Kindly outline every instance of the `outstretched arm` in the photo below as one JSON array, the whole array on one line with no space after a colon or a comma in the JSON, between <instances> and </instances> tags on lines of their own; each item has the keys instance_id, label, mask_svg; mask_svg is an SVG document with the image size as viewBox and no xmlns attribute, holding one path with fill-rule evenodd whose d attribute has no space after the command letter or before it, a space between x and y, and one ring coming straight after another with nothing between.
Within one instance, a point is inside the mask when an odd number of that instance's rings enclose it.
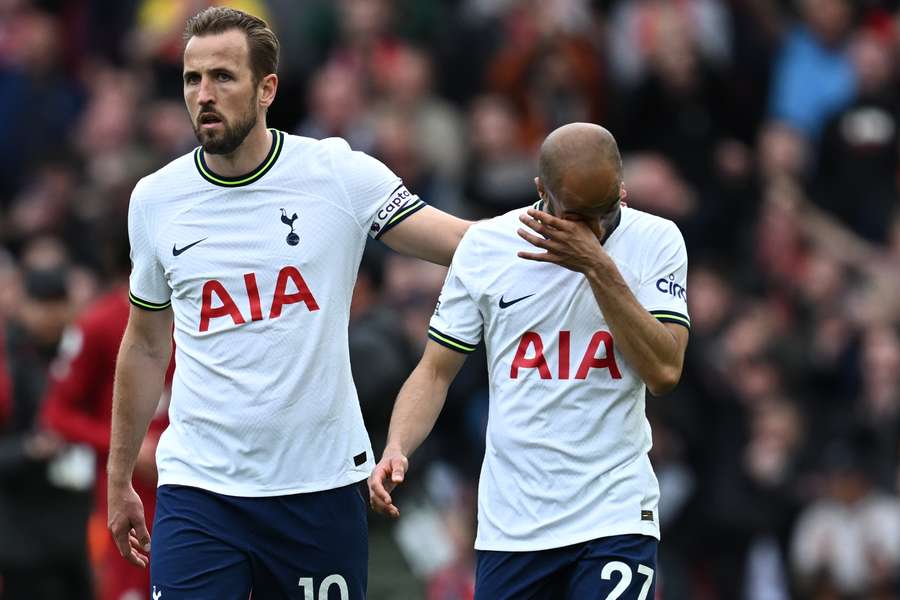
<instances>
[{"instance_id":1,"label":"outstretched arm","mask_svg":"<svg viewBox=\"0 0 900 600\"><path fill-rule=\"evenodd\" d=\"M380 239L395 251L441 265L449 266L458 244L472 223L429 206L426 206L385 233Z\"/></svg>"},{"instance_id":2,"label":"outstretched arm","mask_svg":"<svg viewBox=\"0 0 900 600\"><path fill-rule=\"evenodd\" d=\"M369 478L370 500L373 510L397 518L400 512L393 503L390 493L399 484L403 482L408 465L408 458L419 446L431 431L444 404L449 386L464 362L467 356L429 340L426 346L423 357L400 391L393 410L386 447L382 458Z\"/></svg>"}]
</instances>

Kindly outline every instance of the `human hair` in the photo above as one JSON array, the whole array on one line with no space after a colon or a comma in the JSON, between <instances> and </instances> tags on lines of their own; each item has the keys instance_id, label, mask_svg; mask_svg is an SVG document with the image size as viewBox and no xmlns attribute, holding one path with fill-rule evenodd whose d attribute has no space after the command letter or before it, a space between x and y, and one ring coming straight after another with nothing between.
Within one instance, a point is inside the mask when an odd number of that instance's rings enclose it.
<instances>
[{"instance_id":1,"label":"human hair","mask_svg":"<svg viewBox=\"0 0 900 600\"><path fill-rule=\"evenodd\" d=\"M254 79L257 83L265 76L277 72L280 44L275 34L262 19L239 10L220 6L213 6L203 10L187 20L184 35L185 43L195 36L215 35L232 30L240 30L246 35L248 46L250 64Z\"/></svg>"}]
</instances>

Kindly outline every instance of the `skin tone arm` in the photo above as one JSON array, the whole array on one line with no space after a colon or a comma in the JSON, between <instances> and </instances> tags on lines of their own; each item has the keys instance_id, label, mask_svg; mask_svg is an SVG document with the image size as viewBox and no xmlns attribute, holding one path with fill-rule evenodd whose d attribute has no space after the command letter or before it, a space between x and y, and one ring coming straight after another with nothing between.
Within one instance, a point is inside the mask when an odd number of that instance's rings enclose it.
<instances>
[{"instance_id":1,"label":"skin tone arm","mask_svg":"<svg viewBox=\"0 0 900 600\"><path fill-rule=\"evenodd\" d=\"M542 211L531 209L519 218L531 231L519 228L518 235L544 252L518 252L519 257L540 262L551 262L585 275L621 353L637 372L653 395L663 394L674 388L680 379L689 331L681 325L660 322L640 305L622 277L616 265L600 243L604 232L596 221L585 219L561 219Z\"/></svg>"},{"instance_id":2,"label":"skin tone arm","mask_svg":"<svg viewBox=\"0 0 900 600\"><path fill-rule=\"evenodd\" d=\"M387 442L383 456L369 478L370 503L375 511L395 518L399 517L399 509L394 505L390 494L397 485L403 482L408 465L408 458L419 446L431 431L444 404L449 386L463 364L467 355L447 348L432 341L428 341L422 358L399 392L392 414Z\"/></svg>"},{"instance_id":3,"label":"skin tone arm","mask_svg":"<svg viewBox=\"0 0 900 600\"><path fill-rule=\"evenodd\" d=\"M147 553L150 549L150 537L147 529L142 502L132 486L132 477L140 450L161 395L172 349L171 332L173 318L171 307L161 311L146 311L132 306L128 323L118 355L114 387L112 425L108 469L108 528L121 555L134 565L145 568L148 563Z\"/></svg>"},{"instance_id":4,"label":"skin tone arm","mask_svg":"<svg viewBox=\"0 0 900 600\"><path fill-rule=\"evenodd\" d=\"M449 266L457 246L471 223L429 206L426 206L384 234L380 239L395 251L445 266Z\"/></svg>"}]
</instances>

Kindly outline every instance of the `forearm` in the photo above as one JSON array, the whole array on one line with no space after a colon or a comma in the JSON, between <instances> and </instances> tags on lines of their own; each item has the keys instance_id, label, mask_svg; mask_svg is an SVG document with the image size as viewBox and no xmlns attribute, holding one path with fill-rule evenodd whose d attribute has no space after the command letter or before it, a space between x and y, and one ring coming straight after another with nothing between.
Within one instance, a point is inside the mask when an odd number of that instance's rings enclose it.
<instances>
[{"instance_id":1,"label":"forearm","mask_svg":"<svg viewBox=\"0 0 900 600\"><path fill-rule=\"evenodd\" d=\"M621 353L654 395L665 392L674 387L680 377L682 365L682 358L678 342L668 329L641 306L612 261L604 261L585 274L598 304L608 325L616 346Z\"/></svg>"},{"instance_id":2,"label":"forearm","mask_svg":"<svg viewBox=\"0 0 900 600\"><path fill-rule=\"evenodd\" d=\"M429 206L427 206L383 235L381 240L395 251L440 265L449 266L456 249L463 236L470 226L471 222L458 218Z\"/></svg>"},{"instance_id":3,"label":"forearm","mask_svg":"<svg viewBox=\"0 0 900 600\"><path fill-rule=\"evenodd\" d=\"M108 471L110 484L122 484L130 482L141 445L157 407L163 388L165 375L171 352L171 345L155 349L125 337L118 357L114 390Z\"/></svg>"},{"instance_id":4,"label":"forearm","mask_svg":"<svg viewBox=\"0 0 900 600\"><path fill-rule=\"evenodd\" d=\"M395 403L391 419L386 447L399 449L403 455L409 456L421 445L432 429L443 407L450 381L444 378L433 368L420 363L404 384Z\"/></svg>"}]
</instances>

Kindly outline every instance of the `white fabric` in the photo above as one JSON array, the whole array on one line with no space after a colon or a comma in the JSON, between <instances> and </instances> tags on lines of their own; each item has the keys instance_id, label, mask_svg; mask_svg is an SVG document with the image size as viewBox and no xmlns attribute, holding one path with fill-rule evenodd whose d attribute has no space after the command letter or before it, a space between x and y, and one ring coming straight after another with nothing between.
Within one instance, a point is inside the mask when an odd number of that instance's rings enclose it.
<instances>
[{"instance_id":1,"label":"white fabric","mask_svg":"<svg viewBox=\"0 0 900 600\"><path fill-rule=\"evenodd\" d=\"M373 223L386 223L392 215L377 216L405 191L398 177L377 160L351 150L342 139L315 140L273 132L283 136L283 148L271 169L247 186L223 187L201 177L194 154L184 156L144 179L135 188L128 212L133 266L130 284L132 301L162 305L171 299L175 320L176 364L169 415L171 422L158 447L159 484L183 484L235 496L270 496L330 489L363 480L375 465L351 376L347 334L351 294L368 232L374 236ZM240 313L208 317L204 332L201 314L203 287L213 280L220 282L207 296L214 313L231 299ZM280 271L285 295L294 302L272 306ZM310 296L289 298L305 284ZM287 242L292 228L300 240L295 246ZM417 197L406 195L401 203L419 202Z\"/></svg>"},{"instance_id":2,"label":"white fabric","mask_svg":"<svg viewBox=\"0 0 900 600\"><path fill-rule=\"evenodd\" d=\"M652 436L644 411L645 386L613 345L614 366L581 368L591 338L604 339L609 329L584 276L555 265L518 259L516 251L535 249L517 235L521 209L472 226L456 252L429 331L431 339L463 351L485 340L490 384L490 402L485 455L479 484L477 550L526 551L555 548L610 535L637 534L659 537L658 512L659 487L647 456ZM687 271L687 257L682 237L673 222L625 207L619 225L604 245L639 302L652 313L658 310L689 327L684 289ZM523 356L535 360L539 340L546 361L540 366L514 368L513 360L524 338L532 338ZM606 342L599 343L591 358L608 363ZM569 361L560 358L568 336Z\"/></svg>"}]
</instances>

